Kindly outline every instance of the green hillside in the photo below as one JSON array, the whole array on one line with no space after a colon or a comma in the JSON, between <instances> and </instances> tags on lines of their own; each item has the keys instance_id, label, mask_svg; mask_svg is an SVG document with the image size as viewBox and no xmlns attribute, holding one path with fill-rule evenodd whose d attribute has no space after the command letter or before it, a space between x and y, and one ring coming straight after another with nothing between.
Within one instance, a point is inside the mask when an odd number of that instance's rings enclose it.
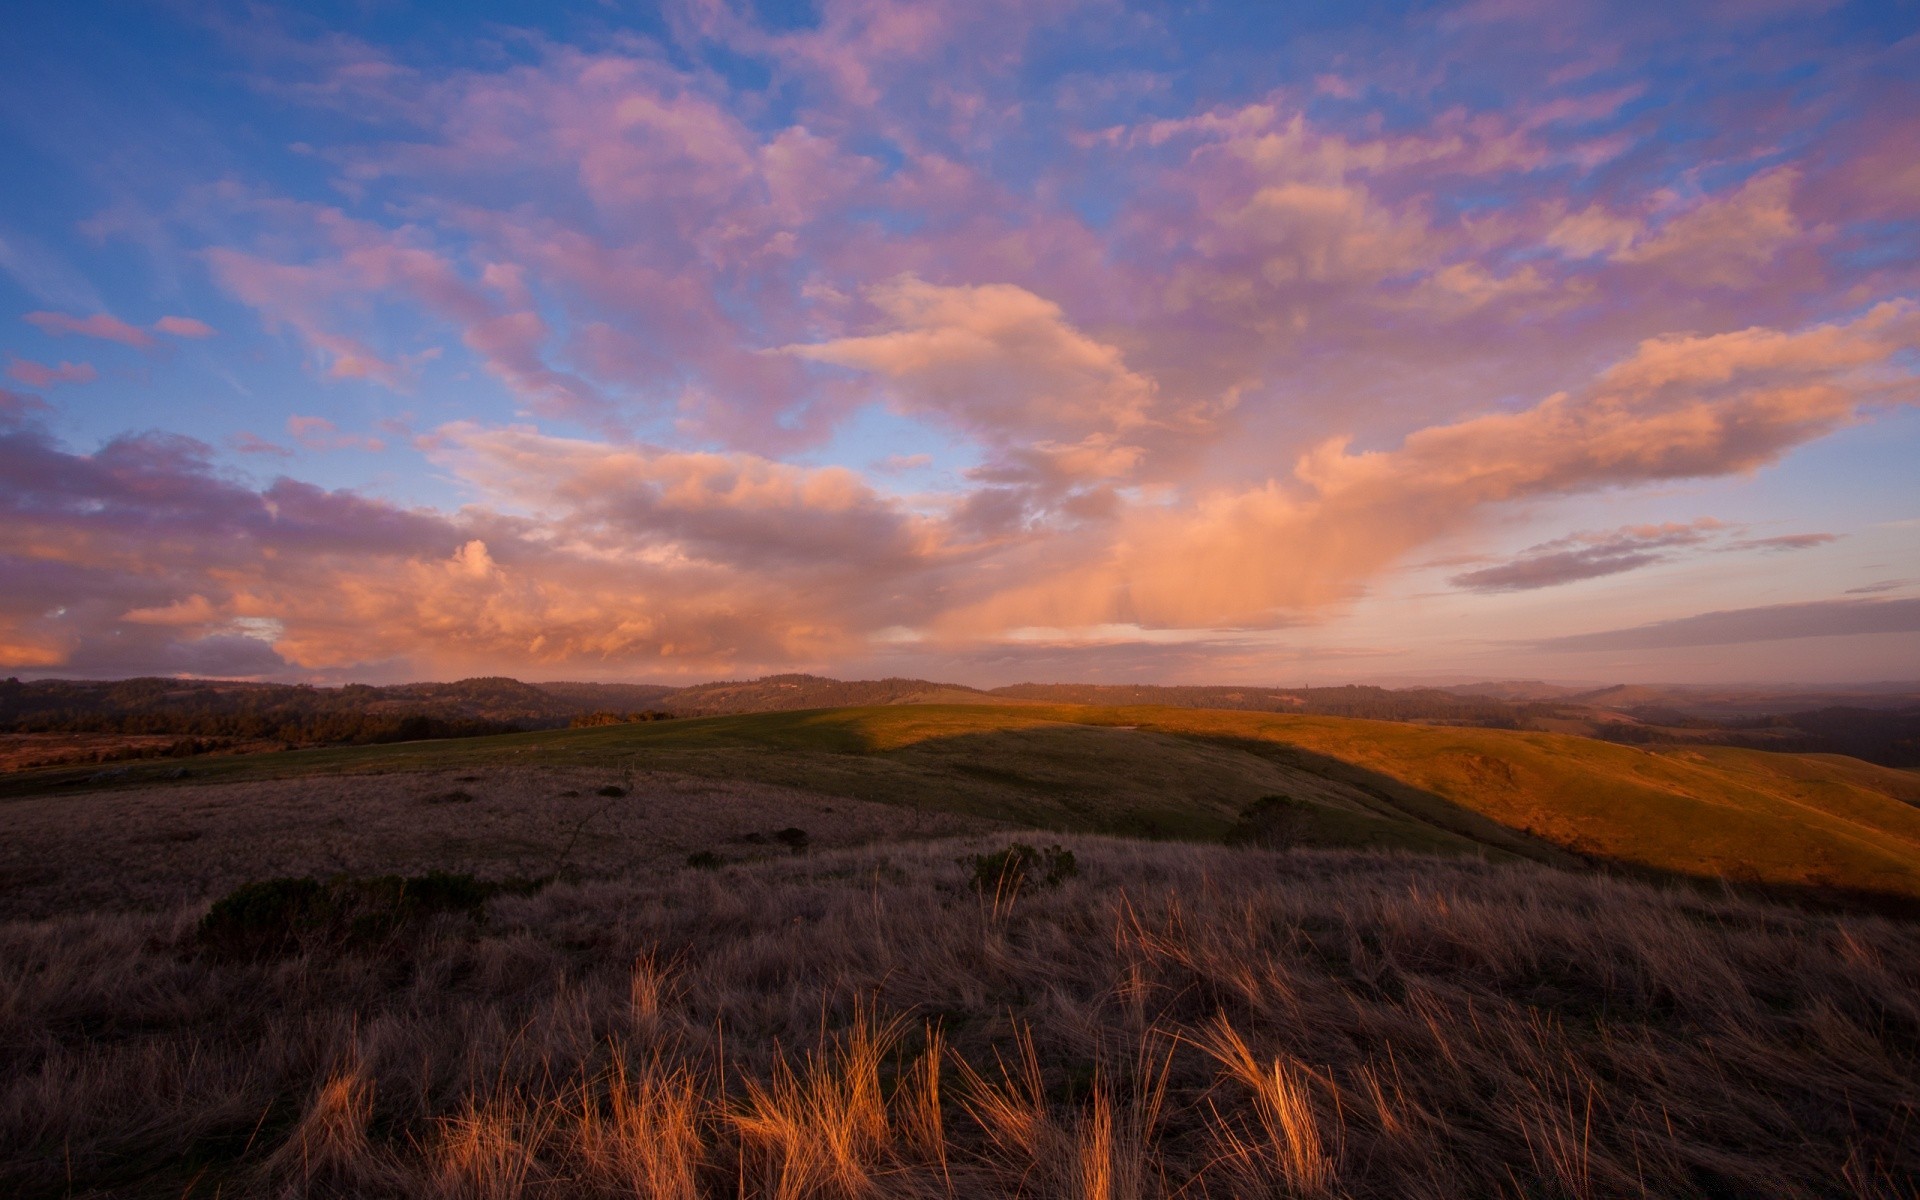
<instances>
[{"instance_id":1,"label":"green hillside","mask_svg":"<svg viewBox=\"0 0 1920 1200\"><path fill-rule=\"evenodd\" d=\"M1789 755L1720 747L1635 748L1566 735L1261 713L1146 707L911 705L754 714L474 739L195 760L184 786L200 781L325 773L552 765L654 770L774 783L828 794L1005 819L1043 828L1213 840L1226 834L1249 804L1276 793L1302 803L1301 840L1316 844L1473 851L1562 863L1581 857L1650 869L1779 885L1842 888L1920 899L1920 775L1833 756ZM37 772L7 781L6 792L98 785L79 773ZM179 768L169 765L130 767L111 782L158 782Z\"/></svg>"}]
</instances>

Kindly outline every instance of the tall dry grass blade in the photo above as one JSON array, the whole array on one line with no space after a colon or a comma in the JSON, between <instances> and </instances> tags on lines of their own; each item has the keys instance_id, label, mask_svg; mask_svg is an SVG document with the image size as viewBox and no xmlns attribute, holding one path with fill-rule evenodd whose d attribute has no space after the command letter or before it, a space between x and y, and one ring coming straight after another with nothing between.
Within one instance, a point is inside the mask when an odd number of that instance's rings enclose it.
<instances>
[{"instance_id":1,"label":"tall dry grass blade","mask_svg":"<svg viewBox=\"0 0 1920 1200\"><path fill-rule=\"evenodd\" d=\"M730 1118L748 1150L759 1150L760 1176L778 1200L822 1195L850 1200L874 1194L877 1176L889 1166L892 1132L880 1082L880 1066L899 1034L899 1020L880 1026L863 1008L833 1046L808 1054L797 1072L784 1054L776 1060L770 1083L746 1077L746 1102Z\"/></svg>"},{"instance_id":2,"label":"tall dry grass blade","mask_svg":"<svg viewBox=\"0 0 1920 1200\"><path fill-rule=\"evenodd\" d=\"M503 1091L485 1106L471 1105L464 1113L443 1122L441 1136L432 1153L434 1194L449 1200L517 1200L526 1194L537 1167L539 1143L557 1115L556 1106L544 1104L538 1096Z\"/></svg>"},{"instance_id":3,"label":"tall dry grass blade","mask_svg":"<svg viewBox=\"0 0 1920 1200\"><path fill-rule=\"evenodd\" d=\"M617 1050L605 1081L605 1105L590 1087L581 1089L571 1147L583 1162L587 1176L608 1190L645 1200L696 1200L706 1149L701 1130L710 1102L705 1084L685 1064L668 1068L657 1054L635 1070Z\"/></svg>"},{"instance_id":4,"label":"tall dry grass blade","mask_svg":"<svg viewBox=\"0 0 1920 1200\"><path fill-rule=\"evenodd\" d=\"M914 1153L924 1161L937 1164L943 1180L951 1191L951 1177L947 1160L947 1138L942 1107L941 1081L942 1061L947 1052L945 1034L938 1026L928 1025L923 1053L908 1070L893 1100L899 1115L895 1125Z\"/></svg>"},{"instance_id":5,"label":"tall dry grass blade","mask_svg":"<svg viewBox=\"0 0 1920 1200\"><path fill-rule=\"evenodd\" d=\"M1296 1194L1315 1197L1330 1194L1337 1179L1337 1168L1313 1105L1310 1087L1313 1076L1297 1064L1279 1055L1264 1063L1258 1059L1240 1034L1222 1014L1200 1029L1189 1041L1220 1063L1225 1074L1253 1094L1251 1138L1223 1122L1215 1130L1224 1151L1222 1161L1233 1166L1241 1182L1255 1187L1279 1183Z\"/></svg>"},{"instance_id":6,"label":"tall dry grass blade","mask_svg":"<svg viewBox=\"0 0 1920 1200\"><path fill-rule=\"evenodd\" d=\"M373 1088L357 1061L335 1069L318 1088L289 1138L269 1155L263 1167L268 1178L277 1181L282 1192L296 1196L375 1190L392 1179L385 1157L370 1142L367 1129L373 1114Z\"/></svg>"}]
</instances>

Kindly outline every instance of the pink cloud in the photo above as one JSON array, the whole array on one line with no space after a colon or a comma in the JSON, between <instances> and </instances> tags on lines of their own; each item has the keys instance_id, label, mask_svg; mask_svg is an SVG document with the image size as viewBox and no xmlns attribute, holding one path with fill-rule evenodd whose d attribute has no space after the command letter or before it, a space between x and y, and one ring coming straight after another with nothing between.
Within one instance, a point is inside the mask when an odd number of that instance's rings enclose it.
<instances>
[{"instance_id":1,"label":"pink cloud","mask_svg":"<svg viewBox=\"0 0 1920 1200\"><path fill-rule=\"evenodd\" d=\"M1466 524L1491 505L1631 484L1747 472L1854 419L1865 404L1912 401L1913 377L1894 363L1920 339L1920 308L1892 302L1850 320L1791 333L1751 329L1740 334L1651 340L1577 394L1559 393L1519 412L1484 415L1416 430L1393 449L1352 453L1345 439L1333 439L1300 458L1290 481L1200 493L1186 507L1134 510L1119 524L1113 545L1102 552L1082 546L1079 558L1031 580L943 617L952 632L973 634L1027 625L1080 627L1125 620L1155 627L1266 626L1353 599L1370 579L1413 548Z\"/></svg>"},{"instance_id":2,"label":"pink cloud","mask_svg":"<svg viewBox=\"0 0 1920 1200\"><path fill-rule=\"evenodd\" d=\"M288 433L302 446L311 450L327 451L353 449L376 453L385 450L385 442L370 436L341 433L333 422L325 418L295 415L288 418L286 426ZM268 443L259 443L264 448Z\"/></svg>"},{"instance_id":3,"label":"pink cloud","mask_svg":"<svg viewBox=\"0 0 1920 1200\"><path fill-rule=\"evenodd\" d=\"M228 439L229 443L236 452L244 454L288 458L294 457L294 452L283 446L265 439L249 431L239 431Z\"/></svg>"},{"instance_id":4,"label":"pink cloud","mask_svg":"<svg viewBox=\"0 0 1920 1200\"><path fill-rule=\"evenodd\" d=\"M169 315L162 317L153 324L156 331L175 337L190 339L203 339L215 336L217 332L213 327L202 321L194 318Z\"/></svg>"},{"instance_id":5,"label":"pink cloud","mask_svg":"<svg viewBox=\"0 0 1920 1200\"><path fill-rule=\"evenodd\" d=\"M77 364L63 361L56 366L50 366L31 360L14 358L10 360L7 373L10 377L31 387L44 388L65 383L87 383L97 379L97 372L91 364L83 363Z\"/></svg>"},{"instance_id":6,"label":"pink cloud","mask_svg":"<svg viewBox=\"0 0 1920 1200\"><path fill-rule=\"evenodd\" d=\"M69 334L106 340L140 348L148 348L154 344L151 334L106 313L98 313L82 318L55 312L38 311L26 314L24 320L52 336L64 336Z\"/></svg>"}]
</instances>

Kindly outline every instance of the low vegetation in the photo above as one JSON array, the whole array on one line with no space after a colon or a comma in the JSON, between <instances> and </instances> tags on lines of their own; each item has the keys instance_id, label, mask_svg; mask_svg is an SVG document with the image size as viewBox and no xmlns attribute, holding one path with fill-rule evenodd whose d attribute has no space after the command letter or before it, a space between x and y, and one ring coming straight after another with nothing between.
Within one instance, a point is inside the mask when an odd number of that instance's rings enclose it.
<instances>
[{"instance_id":1,"label":"low vegetation","mask_svg":"<svg viewBox=\"0 0 1920 1200\"><path fill-rule=\"evenodd\" d=\"M1920 931L1876 917L1827 915L1521 864L1073 839L1061 843L1077 871L999 899L976 890L977 863L1016 851L1007 840L825 853L641 880L571 884L444 907L405 937L229 956L206 945L206 908L0 925L0 1190L10 1195L649 1197L1532 1197L1907 1196L1920 1184Z\"/></svg>"},{"instance_id":2,"label":"low vegetation","mask_svg":"<svg viewBox=\"0 0 1920 1200\"><path fill-rule=\"evenodd\" d=\"M1299 844L1518 857L1555 865L1601 864L1912 907L1920 898L1920 775L1848 759L1712 747L1634 748L1568 735L1262 713L1160 708L899 705L668 721L440 743L311 751L196 763L193 788L246 779L472 769L649 771L791 790L1041 829L1211 841L1225 839L1264 796L1285 795L1302 805ZM77 774L18 780L11 790L56 799L66 787L99 787ZM134 765L124 785L164 781L165 767Z\"/></svg>"}]
</instances>

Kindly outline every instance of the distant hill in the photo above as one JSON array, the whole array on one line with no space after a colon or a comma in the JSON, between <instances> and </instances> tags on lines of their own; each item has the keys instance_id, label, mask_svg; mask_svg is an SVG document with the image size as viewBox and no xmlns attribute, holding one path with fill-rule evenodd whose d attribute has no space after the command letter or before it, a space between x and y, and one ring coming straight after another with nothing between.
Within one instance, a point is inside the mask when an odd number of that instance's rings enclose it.
<instances>
[{"instance_id":1,"label":"distant hill","mask_svg":"<svg viewBox=\"0 0 1920 1200\"><path fill-rule=\"evenodd\" d=\"M989 702L989 694L973 688L918 679L893 678L871 681L845 681L805 674L781 674L748 681L722 681L696 685L668 692L657 701L678 715L697 716L796 710L814 708L949 702Z\"/></svg>"},{"instance_id":2,"label":"distant hill","mask_svg":"<svg viewBox=\"0 0 1920 1200\"><path fill-rule=\"evenodd\" d=\"M651 708L664 708L663 699L678 690L670 685L582 682L542 682L530 685L580 712L645 710Z\"/></svg>"},{"instance_id":3,"label":"distant hill","mask_svg":"<svg viewBox=\"0 0 1920 1200\"><path fill-rule=\"evenodd\" d=\"M1624 685L1578 691L1532 680L1398 689L1359 685L1306 688L1027 683L986 690L922 679L840 680L806 673L685 686L560 681L534 684L500 676L382 686L351 684L335 688L236 681L163 679L0 681L0 733L153 736L214 739L198 749L261 748L265 745L359 744L559 728L589 714L665 713L687 717L901 704L1024 704L1152 705L1181 708L1305 714L1575 734L1635 745L1702 744L1785 751L1841 753L1889 766L1920 766L1920 689L1830 690Z\"/></svg>"},{"instance_id":4,"label":"distant hill","mask_svg":"<svg viewBox=\"0 0 1920 1200\"><path fill-rule=\"evenodd\" d=\"M993 689L992 696L1056 703L1097 704L1141 704L1225 710L1307 713L1391 720L1439 721L1509 728L1519 727L1529 710L1504 701L1428 688L1400 689L1355 685L1290 689L1231 686L1202 686L1039 684L1028 683Z\"/></svg>"},{"instance_id":5,"label":"distant hill","mask_svg":"<svg viewBox=\"0 0 1920 1200\"><path fill-rule=\"evenodd\" d=\"M1518 702L1558 700L1579 694L1583 689L1548 683L1536 680L1510 680L1448 685L1436 689L1458 696L1487 698Z\"/></svg>"},{"instance_id":6,"label":"distant hill","mask_svg":"<svg viewBox=\"0 0 1920 1200\"><path fill-rule=\"evenodd\" d=\"M34 681L0 680L0 730L18 733L104 733L276 741L293 744L362 743L483 734L566 724L582 708L541 689L507 677L484 677L444 683L415 683L383 687L353 684L335 688L245 682L141 678L113 681L49 680Z\"/></svg>"}]
</instances>

